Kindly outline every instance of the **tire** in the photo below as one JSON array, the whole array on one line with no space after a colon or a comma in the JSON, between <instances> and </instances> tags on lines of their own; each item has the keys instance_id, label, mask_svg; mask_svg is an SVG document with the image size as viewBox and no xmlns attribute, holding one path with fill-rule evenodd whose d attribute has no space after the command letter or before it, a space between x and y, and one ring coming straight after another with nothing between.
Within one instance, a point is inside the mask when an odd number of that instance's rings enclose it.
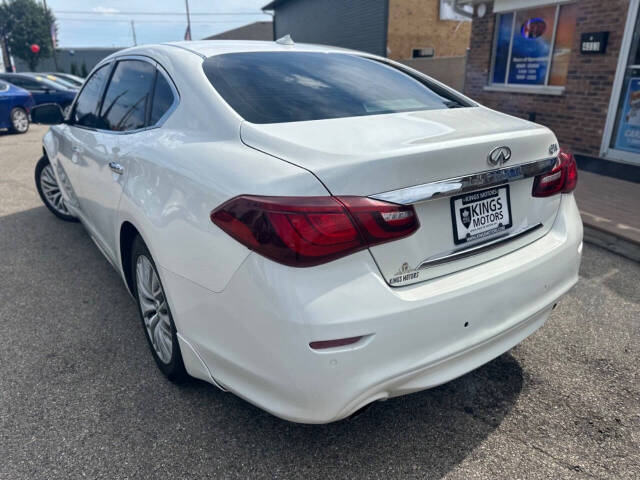
<instances>
[{"instance_id":1,"label":"tire","mask_svg":"<svg viewBox=\"0 0 640 480\"><path fill-rule=\"evenodd\" d=\"M162 284L158 275L155 263L147 247L138 235L134 240L131 253L131 275L138 312L148 345L158 367L169 380L175 383L181 383L188 378L184 365L177 337L177 332ZM157 288L157 294L152 296L154 288L147 285L146 267L150 267L150 272L155 276ZM168 349L166 341L170 338L170 346ZM155 328L151 327L155 318ZM146 314L142 311L145 304Z\"/></svg>"},{"instance_id":2,"label":"tire","mask_svg":"<svg viewBox=\"0 0 640 480\"><path fill-rule=\"evenodd\" d=\"M16 107L11 110L10 115L10 127L9 129L12 133L23 134L27 132L29 128L29 116L26 110L20 107Z\"/></svg>"},{"instance_id":3,"label":"tire","mask_svg":"<svg viewBox=\"0 0 640 480\"><path fill-rule=\"evenodd\" d=\"M42 156L37 162L35 170L35 179L36 187L41 199L45 205L54 215L62 220L70 222L78 222L77 218L72 215L68 210L61 195L61 191L53 172L53 168L46 156ZM60 195L60 203L58 203L58 195Z\"/></svg>"}]
</instances>

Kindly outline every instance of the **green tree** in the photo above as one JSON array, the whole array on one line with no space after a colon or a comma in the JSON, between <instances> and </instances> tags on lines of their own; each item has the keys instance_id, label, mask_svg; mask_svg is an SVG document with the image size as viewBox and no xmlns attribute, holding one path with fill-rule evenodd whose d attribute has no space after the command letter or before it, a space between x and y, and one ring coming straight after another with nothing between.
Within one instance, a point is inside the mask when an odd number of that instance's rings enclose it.
<instances>
[{"instance_id":1,"label":"green tree","mask_svg":"<svg viewBox=\"0 0 640 480\"><path fill-rule=\"evenodd\" d=\"M39 61L52 55L51 25L55 22L55 18L50 10L44 8L42 4L33 0L10 0L0 5L0 35L6 37L12 55L27 62L31 70L35 70ZM33 53L30 47L36 43L40 48L39 53Z\"/></svg>"}]
</instances>

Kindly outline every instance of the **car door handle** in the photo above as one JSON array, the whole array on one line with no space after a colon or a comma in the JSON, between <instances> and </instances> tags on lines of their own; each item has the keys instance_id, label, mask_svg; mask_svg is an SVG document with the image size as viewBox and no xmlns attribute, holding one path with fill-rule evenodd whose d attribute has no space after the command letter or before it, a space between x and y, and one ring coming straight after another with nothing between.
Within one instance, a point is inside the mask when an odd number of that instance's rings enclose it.
<instances>
[{"instance_id":1,"label":"car door handle","mask_svg":"<svg viewBox=\"0 0 640 480\"><path fill-rule=\"evenodd\" d=\"M109 167L113 173L120 175L124 172L124 167L120 164L116 162L110 162L109 165Z\"/></svg>"},{"instance_id":2,"label":"car door handle","mask_svg":"<svg viewBox=\"0 0 640 480\"><path fill-rule=\"evenodd\" d=\"M80 153L82 152L82 148L78 146L73 146L72 149L72 151L76 153Z\"/></svg>"}]
</instances>

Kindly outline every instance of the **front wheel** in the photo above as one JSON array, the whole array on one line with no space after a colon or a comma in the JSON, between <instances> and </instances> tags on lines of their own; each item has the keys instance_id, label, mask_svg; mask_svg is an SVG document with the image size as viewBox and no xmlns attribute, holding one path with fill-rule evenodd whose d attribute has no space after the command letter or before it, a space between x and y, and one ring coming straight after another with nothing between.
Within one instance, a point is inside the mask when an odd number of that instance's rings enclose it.
<instances>
[{"instance_id":1,"label":"front wheel","mask_svg":"<svg viewBox=\"0 0 640 480\"><path fill-rule=\"evenodd\" d=\"M135 295L145 334L153 356L160 370L172 381L178 383L184 380L187 376L180 350L175 326L163 287L160 280L155 264L147 247L140 237L136 237L132 249L131 275L134 280Z\"/></svg>"},{"instance_id":2,"label":"front wheel","mask_svg":"<svg viewBox=\"0 0 640 480\"><path fill-rule=\"evenodd\" d=\"M22 134L27 132L29 128L29 118L26 110L20 107L16 107L11 110L10 115L10 131L14 133Z\"/></svg>"},{"instance_id":3,"label":"front wheel","mask_svg":"<svg viewBox=\"0 0 640 480\"><path fill-rule=\"evenodd\" d=\"M44 156L39 159L35 169L35 181L38 192L44 204L54 215L63 220L73 222L78 221L67 208L65 201L55 175L51 164L47 158Z\"/></svg>"}]
</instances>

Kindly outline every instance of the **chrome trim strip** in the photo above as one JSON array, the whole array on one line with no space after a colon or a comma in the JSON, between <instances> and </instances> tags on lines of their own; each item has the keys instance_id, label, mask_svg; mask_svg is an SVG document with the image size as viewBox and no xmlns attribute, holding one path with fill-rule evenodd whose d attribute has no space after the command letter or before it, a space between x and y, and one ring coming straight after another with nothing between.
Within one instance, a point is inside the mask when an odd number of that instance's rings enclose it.
<instances>
[{"instance_id":1,"label":"chrome trim strip","mask_svg":"<svg viewBox=\"0 0 640 480\"><path fill-rule=\"evenodd\" d=\"M432 257L420 263L416 269L417 270L428 268L444 263L457 260L482 253L492 248L498 244L510 242L541 228L543 224L539 223L511 234L505 234L492 240L492 241L461 250L454 251L443 255Z\"/></svg>"},{"instance_id":2,"label":"chrome trim strip","mask_svg":"<svg viewBox=\"0 0 640 480\"><path fill-rule=\"evenodd\" d=\"M381 193L368 196L371 198L398 204L408 205L430 200L435 198L446 197L470 191L493 186L539 175L551 170L555 165L557 157L546 159L498 169L485 171L475 174L442 180Z\"/></svg>"}]
</instances>

